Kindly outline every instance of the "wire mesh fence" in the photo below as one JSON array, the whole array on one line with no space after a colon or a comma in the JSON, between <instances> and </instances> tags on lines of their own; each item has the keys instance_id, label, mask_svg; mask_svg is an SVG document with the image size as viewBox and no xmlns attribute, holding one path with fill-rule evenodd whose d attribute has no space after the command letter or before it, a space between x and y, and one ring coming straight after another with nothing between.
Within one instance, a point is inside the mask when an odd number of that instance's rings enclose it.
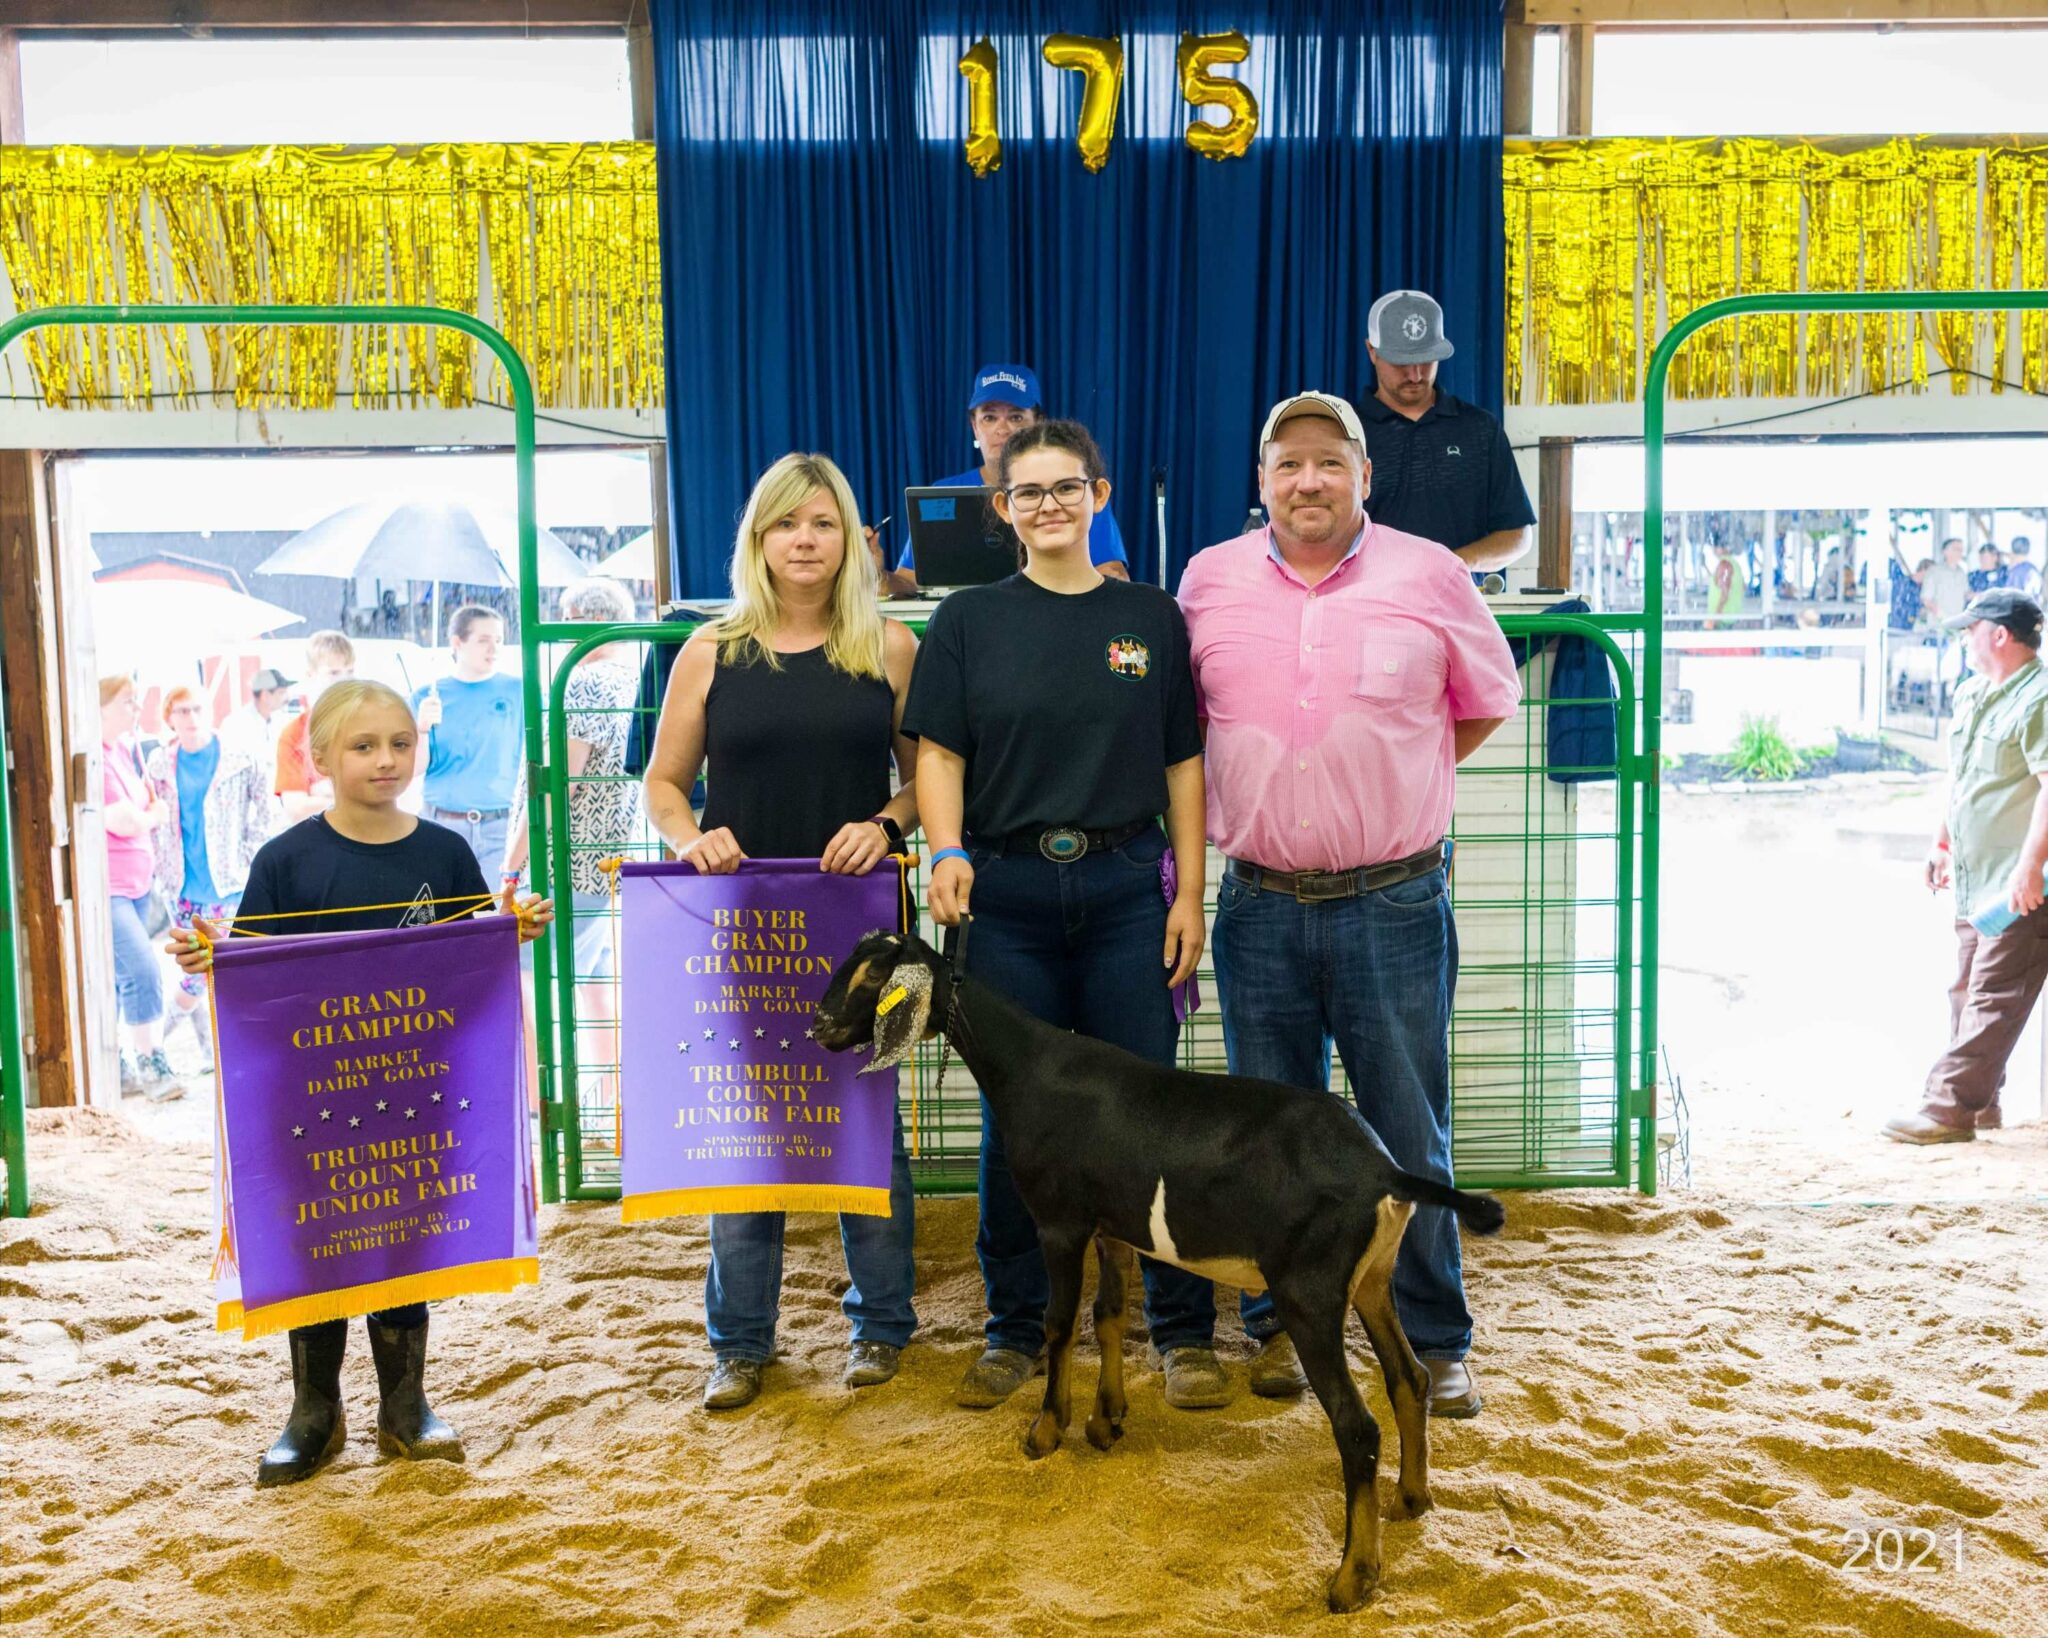
<instances>
[{"instance_id":1,"label":"wire mesh fence","mask_svg":"<svg viewBox=\"0 0 2048 1638\"><path fill-rule=\"evenodd\" d=\"M1452 1029L1454 1166L1462 1183L1495 1187L1628 1183L1633 1171L1627 1135L1642 983L1633 928L1640 908L1640 795L1631 780L1637 716L1634 634L1568 615L1512 615L1502 621L1523 668L1524 708L1460 769L1451 884L1461 955ZM668 664L692 627L681 620L668 626L550 628L540 658L545 686L545 886L562 906L539 1008L547 1136L568 1198L609 1198L618 1192L619 941L611 862L664 856L640 798L640 779L657 724ZM932 1041L906 1061L900 1084L918 1191L931 1195L974 1189L983 1114L971 1073ZM1181 1062L1194 1070L1228 1068L1215 976L1206 956L1199 977L1204 1003L1182 1029ZM1210 851L1207 904L1211 914L1226 862ZM913 868L921 932L937 941ZM1351 1093L1342 1063L1332 1060L1333 1089Z\"/></svg>"}]
</instances>

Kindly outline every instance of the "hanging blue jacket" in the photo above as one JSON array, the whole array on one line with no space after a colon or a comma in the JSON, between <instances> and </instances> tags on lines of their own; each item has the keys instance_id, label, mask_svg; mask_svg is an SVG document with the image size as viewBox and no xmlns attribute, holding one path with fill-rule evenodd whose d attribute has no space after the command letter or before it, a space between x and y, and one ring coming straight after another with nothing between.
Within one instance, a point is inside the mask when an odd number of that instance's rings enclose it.
<instances>
[{"instance_id":1,"label":"hanging blue jacket","mask_svg":"<svg viewBox=\"0 0 2048 1638\"><path fill-rule=\"evenodd\" d=\"M1518 666L1527 666L1533 654L1555 649L1547 698L1546 772L1551 780L1566 784L1614 779L1618 768L1617 692L1608 655L1599 644L1573 633L1553 633L1532 641L1522 638L1509 640ZM1550 614L1586 614L1590 607L1583 598L1570 598L1541 611Z\"/></svg>"}]
</instances>

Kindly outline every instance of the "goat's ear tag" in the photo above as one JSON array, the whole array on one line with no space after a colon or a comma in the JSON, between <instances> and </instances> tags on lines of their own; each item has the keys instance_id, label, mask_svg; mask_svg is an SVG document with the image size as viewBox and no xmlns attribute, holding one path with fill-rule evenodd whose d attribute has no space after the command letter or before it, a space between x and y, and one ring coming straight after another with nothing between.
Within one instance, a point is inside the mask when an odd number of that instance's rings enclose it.
<instances>
[{"instance_id":1,"label":"goat's ear tag","mask_svg":"<svg viewBox=\"0 0 2048 1638\"><path fill-rule=\"evenodd\" d=\"M876 1013L877 1017L885 1016L906 999L909 993L906 986L899 984L887 993L877 1004Z\"/></svg>"}]
</instances>

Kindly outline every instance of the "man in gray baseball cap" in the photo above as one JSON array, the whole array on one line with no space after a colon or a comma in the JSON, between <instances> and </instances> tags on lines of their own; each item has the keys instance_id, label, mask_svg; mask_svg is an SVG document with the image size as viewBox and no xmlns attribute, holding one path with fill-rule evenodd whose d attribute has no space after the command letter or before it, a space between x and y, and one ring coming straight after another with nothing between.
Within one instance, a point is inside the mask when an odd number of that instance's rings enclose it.
<instances>
[{"instance_id":1,"label":"man in gray baseball cap","mask_svg":"<svg viewBox=\"0 0 2048 1638\"><path fill-rule=\"evenodd\" d=\"M1886 1137L1910 1145L1961 1142L2003 1124L2000 1099L2008 1060L2048 978L2048 912L2044 912L2044 867L2048 867L2048 675L2040 661L2044 614L2037 600L2013 588L1989 588L1941 625L1963 632L1972 674L1956 690L1950 739L1950 783L1944 815L1925 861L1925 881L1931 891L1953 887L1958 974L1951 988L1951 1041L1926 1078L1920 1109L1889 1119L1881 1129Z\"/></svg>"},{"instance_id":2,"label":"man in gray baseball cap","mask_svg":"<svg viewBox=\"0 0 2048 1638\"><path fill-rule=\"evenodd\" d=\"M1484 411L1437 389L1438 364L1456 351L1444 333L1442 308L1429 294L1398 289L1381 296L1369 310L1366 345L1376 373L1374 392L1360 402L1373 464L1372 485L1365 508L1376 523L1440 543L1457 552L1475 572L1506 568L1527 552L1535 517L1501 424Z\"/></svg>"}]
</instances>

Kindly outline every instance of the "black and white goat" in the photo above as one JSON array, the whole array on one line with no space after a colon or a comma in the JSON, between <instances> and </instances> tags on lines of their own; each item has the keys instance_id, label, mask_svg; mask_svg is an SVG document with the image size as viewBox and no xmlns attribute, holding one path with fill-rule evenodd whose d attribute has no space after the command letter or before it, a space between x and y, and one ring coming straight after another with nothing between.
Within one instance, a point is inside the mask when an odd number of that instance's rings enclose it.
<instances>
[{"instance_id":1,"label":"black and white goat","mask_svg":"<svg viewBox=\"0 0 2048 1638\"><path fill-rule=\"evenodd\" d=\"M1476 1233L1496 1233L1505 1220L1501 1203L1401 1171L1370 1127L1341 1099L1272 1082L1164 1068L1113 1046L1046 1025L972 977L959 976L936 950L916 936L873 932L838 967L814 1018L818 1042L837 1052L873 1043L873 1069L899 1063L919 1040L944 1032L978 1082L1001 1130L1015 1182L1038 1227L1050 1279L1047 1392L1024 1443L1034 1458L1056 1449L1070 1417L1071 1357L1088 1247L1094 1241L1100 1272L1094 1319L1102 1370L1086 1437L1099 1449L1111 1448L1126 1412L1121 1350L1137 1252L1246 1290L1268 1289L1336 1437L1346 1486L1346 1549L1327 1591L1332 1610L1356 1609L1380 1577L1381 1533L1375 1485L1380 1435L1350 1374L1343 1338L1348 1309L1359 1313L1384 1375L1400 1438L1398 1518L1428 1510L1426 1374L1400 1328L1389 1284L1401 1237L1417 1203L1447 1207Z\"/></svg>"}]
</instances>

